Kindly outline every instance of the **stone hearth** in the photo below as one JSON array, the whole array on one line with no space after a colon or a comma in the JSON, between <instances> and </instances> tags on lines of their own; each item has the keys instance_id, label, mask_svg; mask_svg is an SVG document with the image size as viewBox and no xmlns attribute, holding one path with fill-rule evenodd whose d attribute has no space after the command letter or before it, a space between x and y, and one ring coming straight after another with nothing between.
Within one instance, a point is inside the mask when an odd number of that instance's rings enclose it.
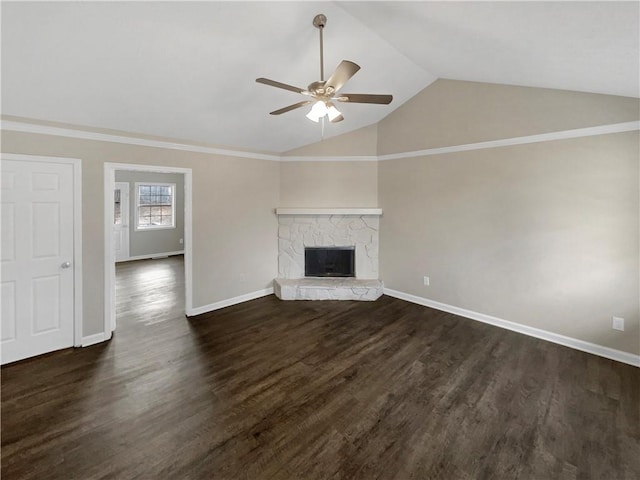
<instances>
[{"instance_id":1,"label":"stone hearth","mask_svg":"<svg viewBox=\"0 0 640 480\"><path fill-rule=\"evenodd\" d=\"M380 280L365 280L349 278L303 278L299 279L274 279L274 291L277 297L283 300L352 300L371 301L375 300L381 296L383 292L383 282Z\"/></svg>"}]
</instances>

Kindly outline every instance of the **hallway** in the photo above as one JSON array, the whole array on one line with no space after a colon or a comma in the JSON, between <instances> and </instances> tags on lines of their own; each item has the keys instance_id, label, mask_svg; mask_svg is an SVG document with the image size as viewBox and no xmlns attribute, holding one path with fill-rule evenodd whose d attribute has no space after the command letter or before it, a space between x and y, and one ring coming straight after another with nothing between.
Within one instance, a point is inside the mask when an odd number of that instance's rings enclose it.
<instances>
[{"instance_id":1,"label":"hallway","mask_svg":"<svg viewBox=\"0 0 640 480\"><path fill-rule=\"evenodd\" d=\"M185 300L184 255L178 255L165 258L124 262L116 264L116 335L121 331L125 332L132 328L139 328L166 321L185 319Z\"/></svg>"}]
</instances>

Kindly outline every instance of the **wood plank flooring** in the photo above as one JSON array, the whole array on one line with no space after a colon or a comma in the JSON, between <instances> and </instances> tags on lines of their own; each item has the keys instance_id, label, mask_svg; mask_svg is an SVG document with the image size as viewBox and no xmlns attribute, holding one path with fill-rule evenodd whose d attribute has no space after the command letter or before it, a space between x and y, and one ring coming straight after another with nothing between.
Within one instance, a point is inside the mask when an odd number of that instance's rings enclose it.
<instances>
[{"instance_id":1,"label":"wood plank flooring","mask_svg":"<svg viewBox=\"0 0 640 480\"><path fill-rule=\"evenodd\" d=\"M2 368L2 479L463 479L640 479L640 369L385 296L375 302L281 302L273 295L186 320L182 315L182 265L180 256L159 261L137 262L118 267L118 328L112 342L81 349L69 349Z\"/></svg>"}]
</instances>

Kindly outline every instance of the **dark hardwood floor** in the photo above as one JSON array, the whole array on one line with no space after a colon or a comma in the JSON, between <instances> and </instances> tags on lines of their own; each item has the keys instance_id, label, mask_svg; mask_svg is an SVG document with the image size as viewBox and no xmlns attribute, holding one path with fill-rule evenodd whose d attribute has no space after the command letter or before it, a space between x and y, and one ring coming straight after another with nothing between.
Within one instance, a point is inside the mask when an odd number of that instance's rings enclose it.
<instances>
[{"instance_id":1,"label":"dark hardwood floor","mask_svg":"<svg viewBox=\"0 0 640 480\"><path fill-rule=\"evenodd\" d=\"M640 369L385 296L375 302L283 302L270 296L186 320L181 314L183 281L180 256L160 261L131 263L118 267L118 328L112 342L76 350L70 349L2 368L2 479L401 479L640 479Z\"/></svg>"}]
</instances>

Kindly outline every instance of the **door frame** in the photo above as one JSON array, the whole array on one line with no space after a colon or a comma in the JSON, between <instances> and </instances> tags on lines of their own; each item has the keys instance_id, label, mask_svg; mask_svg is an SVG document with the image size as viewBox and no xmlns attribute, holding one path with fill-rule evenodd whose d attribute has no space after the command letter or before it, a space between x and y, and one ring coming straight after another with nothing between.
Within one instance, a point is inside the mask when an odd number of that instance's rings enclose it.
<instances>
[{"instance_id":1,"label":"door frame","mask_svg":"<svg viewBox=\"0 0 640 480\"><path fill-rule=\"evenodd\" d=\"M188 168L120 163L104 162L104 169L104 309L104 339L109 340L116 325L115 290L115 254L112 239L112 224L114 215L113 192L115 185L115 170L156 173L178 173L184 175L184 257L185 279L185 315L189 315L193 308L192 285L192 169Z\"/></svg>"},{"instance_id":2,"label":"door frame","mask_svg":"<svg viewBox=\"0 0 640 480\"><path fill-rule=\"evenodd\" d=\"M83 343L82 339L83 331L83 283L82 244L82 159L61 157L53 157L23 154L1 153L2 160L24 161L46 163L71 164L73 176L72 182L73 186L73 262L72 260L74 278L73 285L73 328L74 334L73 347L81 347Z\"/></svg>"}]
</instances>

